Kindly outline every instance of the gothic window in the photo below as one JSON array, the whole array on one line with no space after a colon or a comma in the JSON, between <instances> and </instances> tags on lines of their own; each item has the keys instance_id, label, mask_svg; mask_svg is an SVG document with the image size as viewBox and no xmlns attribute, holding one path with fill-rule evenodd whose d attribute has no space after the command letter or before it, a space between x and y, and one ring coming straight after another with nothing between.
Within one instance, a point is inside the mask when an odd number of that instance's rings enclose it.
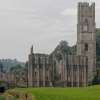
<instances>
[{"instance_id":1,"label":"gothic window","mask_svg":"<svg viewBox=\"0 0 100 100\"><path fill-rule=\"evenodd\" d=\"M37 72L35 72L35 78L37 76Z\"/></svg>"},{"instance_id":2,"label":"gothic window","mask_svg":"<svg viewBox=\"0 0 100 100\"><path fill-rule=\"evenodd\" d=\"M83 25L83 32L87 32L88 30L88 20L86 18Z\"/></svg>"},{"instance_id":3,"label":"gothic window","mask_svg":"<svg viewBox=\"0 0 100 100\"><path fill-rule=\"evenodd\" d=\"M86 31L87 33L88 28L87 25L84 25L83 29L85 33Z\"/></svg>"},{"instance_id":4,"label":"gothic window","mask_svg":"<svg viewBox=\"0 0 100 100\"><path fill-rule=\"evenodd\" d=\"M46 80L48 80L48 76L47 75Z\"/></svg>"},{"instance_id":5,"label":"gothic window","mask_svg":"<svg viewBox=\"0 0 100 100\"><path fill-rule=\"evenodd\" d=\"M85 51L88 51L88 45L89 44L85 43Z\"/></svg>"}]
</instances>

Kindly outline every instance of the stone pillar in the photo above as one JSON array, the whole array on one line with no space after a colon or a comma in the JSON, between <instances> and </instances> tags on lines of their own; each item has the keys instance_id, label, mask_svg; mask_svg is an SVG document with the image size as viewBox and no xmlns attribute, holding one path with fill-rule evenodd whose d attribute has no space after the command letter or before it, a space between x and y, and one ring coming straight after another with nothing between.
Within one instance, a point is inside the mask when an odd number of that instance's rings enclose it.
<instances>
[{"instance_id":1,"label":"stone pillar","mask_svg":"<svg viewBox=\"0 0 100 100\"><path fill-rule=\"evenodd\" d=\"M69 86L70 80L70 55L68 55L68 64L67 69L68 67L67 74L67 86Z\"/></svg>"},{"instance_id":2,"label":"stone pillar","mask_svg":"<svg viewBox=\"0 0 100 100\"><path fill-rule=\"evenodd\" d=\"M44 56L43 59L43 87L45 87L45 70L46 72L45 68L47 63L47 60Z\"/></svg>"},{"instance_id":3,"label":"stone pillar","mask_svg":"<svg viewBox=\"0 0 100 100\"><path fill-rule=\"evenodd\" d=\"M82 55L82 86L84 86L84 57Z\"/></svg>"},{"instance_id":4,"label":"stone pillar","mask_svg":"<svg viewBox=\"0 0 100 100\"><path fill-rule=\"evenodd\" d=\"M31 55L33 54L29 55L28 68L28 85L29 87L33 87L33 66L34 68L33 63L33 55Z\"/></svg>"},{"instance_id":5,"label":"stone pillar","mask_svg":"<svg viewBox=\"0 0 100 100\"><path fill-rule=\"evenodd\" d=\"M79 77L80 65L80 56L77 56L77 87L79 87Z\"/></svg>"},{"instance_id":6,"label":"stone pillar","mask_svg":"<svg viewBox=\"0 0 100 100\"><path fill-rule=\"evenodd\" d=\"M37 87L39 87L39 80L40 82L39 75L39 64L37 64L37 77L36 75L37 79Z\"/></svg>"},{"instance_id":7,"label":"stone pillar","mask_svg":"<svg viewBox=\"0 0 100 100\"><path fill-rule=\"evenodd\" d=\"M87 84L87 79L86 74L87 76L86 69L87 65L86 64L86 57L84 57L84 85L86 88Z\"/></svg>"},{"instance_id":8,"label":"stone pillar","mask_svg":"<svg viewBox=\"0 0 100 100\"><path fill-rule=\"evenodd\" d=\"M70 84L69 84L71 88L72 83L71 85L71 57L70 54L68 58L69 66L69 70L68 74L69 78L69 82Z\"/></svg>"},{"instance_id":9,"label":"stone pillar","mask_svg":"<svg viewBox=\"0 0 100 100\"><path fill-rule=\"evenodd\" d=\"M64 67L65 69L65 84L67 87L67 58L68 60L66 53L65 56L65 60L64 58L65 63L64 61L65 65Z\"/></svg>"},{"instance_id":10,"label":"stone pillar","mask_svg":"<svg viewBox=\"0 0 100 100\"><path fill-rule=\"evenodd\" d=\"M83 78L83 68L84 70L83 65L83 56L81 56L81 72L80 70L81 78L81 86L83 86L84 79Z\"/></svg>"},{"instance_id":11,"label":"stone pillar","mask_svg":"<svg viewBox=\"0 0 100 100\"><path fill-rule=\"evenodd\" d=\"M73 88L73 55L71 55L71 85Z\"/></svg>"},{"instance_id":12,"label":"stone pillar","mask_svg":"<svg viewBox=\"0 0 100 100\"><path fill-rule=\"evenodd\" d=\"M55 85L54 81L55 83L54 79L55 81L55 76L54 78L55 74L55 59L53 54L53 64L52 65L53 69L52 67L53 71L53 78L52 76L53 80L53 85Z\"/></svg>"}]
</instances>

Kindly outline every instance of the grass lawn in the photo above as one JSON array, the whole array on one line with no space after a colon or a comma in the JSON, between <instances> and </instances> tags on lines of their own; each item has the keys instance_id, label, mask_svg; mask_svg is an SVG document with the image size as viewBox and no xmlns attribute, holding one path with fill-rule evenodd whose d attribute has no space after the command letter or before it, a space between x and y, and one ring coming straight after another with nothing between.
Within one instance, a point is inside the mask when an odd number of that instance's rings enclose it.
<instances>
[{"instance_id":1,"label":"grass lawn","mask_svg":"<svg viewBox=\"0 0 100 100\"><path fill-rule=\"evenodd\" d=\"M38 100L100 100L100 85L96 85L98 86L93 86L85 88L18 88L14 89L14 91L18 92L22 92L31 93L34 97L35 95L35 99Z\"/></svg>"},{"instance_id":2,"label":"grass lawn","mask_svg":"<svg viewBox=\"0 0 100 100\"><path fill-rule=\"evenodd\" d=\"M5 100L3 96L0 96L0 100Z\"/></svg>"}]
</instances>

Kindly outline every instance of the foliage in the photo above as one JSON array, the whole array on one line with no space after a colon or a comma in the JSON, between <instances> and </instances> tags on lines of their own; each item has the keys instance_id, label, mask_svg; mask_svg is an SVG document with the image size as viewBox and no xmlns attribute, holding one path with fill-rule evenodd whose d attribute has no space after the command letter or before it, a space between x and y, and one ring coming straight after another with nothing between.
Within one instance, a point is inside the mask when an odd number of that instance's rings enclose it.
<instances>
[{"instance_id":1,"label":"foliage","mask_svg":"<svg viewBox=\"0 0 100 100\"><path fill-rule=\"evenodd\" d=\"M17 72L22 71L20 70L24 68L19 64L17 65L16 65L10 68L10 72Z\"/></svg>"},{"instance_id":2,"label":"foliage","mask_svg":"<svg viewBox=\"0 0 100 100\"><path fill-rule=\"evenodd\" d=\"M62 58L62 55L68 54L66 55L76 54L76 45L72 46L72 47L68 45L68 42L63 40L57 45L57 46L54 50L50 55L50 57L56 57L56 58L59 62Z\"/></svg>"},{"instance_id":3,"label":"foliage","mask_svg":"<svg viewBox=\"0 0 100 100\"><path fill-rule=\"evenodd\" d=\"M100 29L96 29L96 50L97 62L97 67L99 67L100 65Z\"/></svg>"},{"instance_id":4,"label":"foliage","mask_svg":"<svg viewBox=\"0 0 100 100\"><path fill-rule=\"evenodd\" d=\"M72 47L68 45L69 44L65 41L61 41L57 47L55 49L52 54L56 54L57 52L61 52L69 54L76 54L76 45L72 46ZM100 28L97 28L96 31L96 59L97 67L99 67L100 65Z\"/></svg>"},{"instance_id":5,"label":"foliage","mask_svg":"<svg viewBox=\"0 0 100 100\"><path fill-rule=\"evenodd\" d=\"M20 64L17 65L10 68L10 73L13 73L15 77L16 82L16 86L22 79L24 83L25 81L26 83L27 78L26 80L26 74L27 76L26 71L26 67L25 66L21 66Z\"/></svg>"},{"instance_id":6,"label":"foliage","mask_svg":"<svg viewBox=\"0 0 100 100\"><path fill-rule=\"evenodd\" d=\"M4 83L5 82L0 80L0 85Z\"/></svg>"},{"instance_id":7,"label":"foliage","mask_svg":"<svg viewBox=\"0 0 100 100\"><path fill-rule=\"evenodd\" d=\"M7 91L1 96L5 98L4 99L0 99L1 100L36 100L34 96L32 94L24 92L21 92L17 91L19 92L13 91L8 91L10 90Z\"/></svg>"},{"instance_id":8,"label":"foliage","mask_svg":"<svg viewBox=\"0 0 100 100\"><path fill-rule=\"evenodd\" d=\"M3 71L8 72L9 72L10 68L13 67L14 67L19 64L19 65L24 66L24 63L22 62L20 62L15 59L0 59L0 68L2 64L3 68Z\"/></svg>"},{"instance_id":9,"label":"foliage","mask_svg":"<svg viewBox=\"0 0 100 100\"><path fill-rule=\"evenodd\" d=\"M57 46L53 52L51 53L53 54L62 53L65 54L63 53L70 54L75 54L76 52L76 45L71 47L72 46L69 46L67 41L62 40L59 44L58 46L57 44Z\"/></svg>"}]
</instances>

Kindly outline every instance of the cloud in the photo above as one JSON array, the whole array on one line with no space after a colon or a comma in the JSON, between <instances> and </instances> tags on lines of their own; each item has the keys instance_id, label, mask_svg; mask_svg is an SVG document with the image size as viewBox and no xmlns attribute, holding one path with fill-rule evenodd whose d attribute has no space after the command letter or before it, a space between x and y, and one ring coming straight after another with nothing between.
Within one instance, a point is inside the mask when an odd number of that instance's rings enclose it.
<instances>
[{"instance_id":1,"label":"cloud","mask_svg":"<svg viewBox=\"0 0 100 100\"><path fill-rule=\"evenodd\" d=\"M76 31L77 27L77 1L83 1L81 0L0 0L0 58L16 58L23 61L26 61L29 51L30 46L33 44L34 46L35 52L39 52L48 53L52 52L52 50L56 47L60 40L65 40L67 41L72 45L76 43L76 39L77 33ZM100 6L99 8L100 2L99 0L96 0L96 22L99 27L100 23L100 19L99 21L100 16L99 12L100 10Z\"/></svg>"},{"instance_id":2,"label":"cloud","mask_svg":"<svg viewBox=\"0 0 100 100\"><path fill-rule=\"evenodd\" d=\"M71 8L67 8L61 12L61 15L68 16L76 16L77 14L77 9Z\"/></svg>"}]
</instances>

